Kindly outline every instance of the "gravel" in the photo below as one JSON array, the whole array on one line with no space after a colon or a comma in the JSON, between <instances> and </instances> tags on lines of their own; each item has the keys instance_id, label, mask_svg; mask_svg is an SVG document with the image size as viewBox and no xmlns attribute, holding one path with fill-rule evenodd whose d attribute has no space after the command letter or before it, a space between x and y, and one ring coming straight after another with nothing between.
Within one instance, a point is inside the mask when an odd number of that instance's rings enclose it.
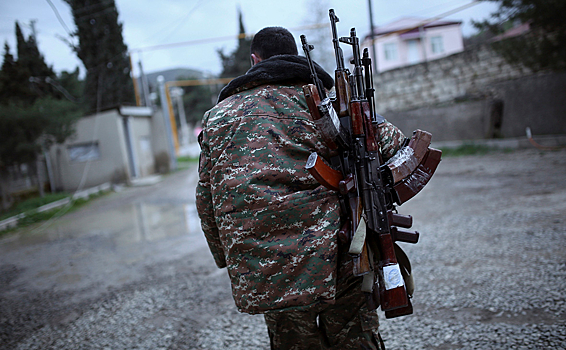
<instances>
[{"instance_id":1,"label":"gravel","mask_svg":"<svg viewBox=\"0 0 566 350\"><path fill-rule=\"evenodd\" d=\"M382 313L380 329L388 349L566 349L566 154L566 150L551 152L521 151L444 159L430 184L416 197L399 208L400 213L413 215L415 229L421 233L419 244L403 244L412 262L416 285L413 315L387 320ZM0 347L7 349L233 349L259 350L270 348L263 316L241 314L234 308L226 271L217 270L207 249L196 249L185 255L178 253L172 258L130 263L137 269L133 278L101 288L98 282L76 288L63 288L61 284L38 287L22 277L32 268L14 257L40 251L43 245L59 243L38 242L33 249L12 247L9 255L3 247L10 243L11 237L1 237L0 246ZM176 177L169 177L161 187L175 188Z\"/></svg>"}]
</instances>

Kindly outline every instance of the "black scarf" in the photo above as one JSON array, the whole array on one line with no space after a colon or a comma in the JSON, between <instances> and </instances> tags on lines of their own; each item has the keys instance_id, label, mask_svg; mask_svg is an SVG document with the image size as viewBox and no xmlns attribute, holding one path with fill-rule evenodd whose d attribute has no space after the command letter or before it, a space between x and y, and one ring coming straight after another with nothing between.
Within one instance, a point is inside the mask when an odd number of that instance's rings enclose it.
<instances>
[{"instance_id":1,"label":"black scarf","mask_svg":"<svg viewBox=\"0 0 566 350\"><path fill-rule=\"evenodd\" d=\"M219 102L232 95L245 90L262 85L285 82L293 82L312 83L312 78L306 57L294 55L277 55L261 61L248 70L245 75L236 78L223 88L219 95L218 102ZM318 64L314 63L318 78L326 89L330 90L334 86L334 82L331 76L327 73Z\"/></svg>"}]
</instances>

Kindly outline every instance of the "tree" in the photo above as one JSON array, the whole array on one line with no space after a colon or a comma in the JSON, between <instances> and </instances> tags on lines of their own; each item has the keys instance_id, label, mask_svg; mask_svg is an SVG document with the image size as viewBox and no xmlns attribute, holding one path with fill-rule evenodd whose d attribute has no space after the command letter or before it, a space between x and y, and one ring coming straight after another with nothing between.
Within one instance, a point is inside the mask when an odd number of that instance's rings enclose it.
<instances>
[{"instance_id":1,"label":"tree","mask_svg":"<svg viewBox=\"0 0 566 350\"><path fill-rule=\"evenodd\" d=\"M26 40L17 21L15 28L17 43L18 60L14 58L7 43L4 48L4 60L0 73L0 136L0 190L2 194L2 204L5 209L8 203L7 198L6 176L9 166L28 163L31 169L36 169L36 161L41 153L54 143L62 143L74 133L75 122L83 115L80 104L69 101L63 92L69 94L63 84L70 88L76 88L78 84L78 69L73 73L63 73L59 82L51 67L48 66L38 48L37 42L33 33ZM39 186L41 195L43 186Z\"/></svg>"},{"instance_id":2,"label":"tree","mask_svg":"<svg viewBox=\"0 0 566 350\"><path fill-rule=\"evenodd\" d=\"M10 166L21 164L30 164L32 169L35 168L35 162L39 154L48 149L53 143L62 143L75 132L74 128L77 120L83 115L80 105L66 100L59 100L52 97L37 99L31 106L14 103L6 105L0 105L0 151L0 180L3 204L6 209L7 197L5 182L7 171Z\"/></svg>"},{"instance_id":3,"label":"tree","mask_svg":"<svg viewBox=\"0 0 566 350\"><path fill-rule=\"evenodd\" d=\"M26 101L30 102L34 100L33 92L29 88L29 75L21 69L19 63L14 58L10 51L9 45L6 42L4 46L3 63L0 72L0 104L4 105L18 101Z\"/></svg>"},{"instance_id":4,"label":"tree","mask_svg":"<svg viewBox=\"0 0 566 350\"><path fill-rule=\"evenodd\" d=\"M221 49L217 51L220 57L222 63L223 69L220 75L221 78L233 78L245 74L251 67L250 55L251 39L245 38L245 30L241 12L239 9L239 36L237 48L229 55L224 54L223 50Z\"/></svg>"},{"instance_id":5,"label":"tree","mask_svg":"<svg viewBox=\"0 0 566 350\"><path fill-rule=\"evenodd\" d=\"M122 24L118 22L118 13L114 0L65 0L71 7L75 24L77 28L74 34L78 39L78 45L72 47L75 51L87 70L84 95L86 104L88 110L97 112L104 109L115 107L123 103L134 103L133 85L130 76L130 69L127 46L124 42L122 34Z\"/></svg>"},{"instance_id":6,"label":"tree","mask_svg":"<svg viewBox=\"0 0 566 350\"><path fill-rule=\"evenodd\" d=\"M499 3L499 9L491 15L492 19L473 23L477 28L490 31L497 34L501 34L511 25L518 23L529 25L530 31L525 34L513 37L494 43L494 47L507 60L511 63L521 63L534 70L548 69L557 70L566 70L566 23L563 18L566 11L566 1L562 0L486 0Z\"/></svg>"},{"instance_id":7,"label":"tree","mask_svg":"<svg viewBox=\"0 0 566 350\"><path fill-rule=\"evenodd\" d=\"M33 103L36 99L51 95L54 91L53 87L47 83L46 79L51 78L55 78L55 74L52 67L48 66L43 56L40 52L36 40L34 22L31 22L32 32L26 40L17 20L15 26L15 30L17 42L17 56L18 54L17 67L19 73L17 82L30 91L26 94L16 99L27 104Z\"/></svg>"}]
</instances>

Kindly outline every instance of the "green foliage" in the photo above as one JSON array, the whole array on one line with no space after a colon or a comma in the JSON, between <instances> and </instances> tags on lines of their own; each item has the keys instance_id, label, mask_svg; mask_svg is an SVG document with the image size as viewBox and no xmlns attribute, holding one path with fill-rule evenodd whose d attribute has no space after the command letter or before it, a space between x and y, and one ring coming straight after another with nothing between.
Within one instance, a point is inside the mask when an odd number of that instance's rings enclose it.
<instances>
[{"instance_id":1,"label":"green foliage","mask_svg":"<svg viewBox=\"0 0 566 350\"><path fill-rule=\"evenodd\" d=\"M563 16L566 12L566 1L562 0L488 0L499 3L499 10L492 14L492 19L481 22L473 22L476 27L483 30L488 30L495 34L503 33L516 23L530 24L530 31L525 34L496 42L493 47L510 63L520 63L536 71L544 69L559 70L566 70L566 23Z\"/></svg>"},{"instance_id":2,"label":"green foliage","mask_svg":"<svg viewBox=\"0 0 566 350\"><path fill-rule=\"evenodd\" d=\"M482 145L470 143L466 143L454 148L442 148L442 157L453 157L473 155L484 155L489 153L498 152L509 152L509 149L504 149Z\"/></svg>"},{"instance_id":3,"label":"green foliage","mask_svg":"<svg viewBox=\"0 0 566 350\"><path fill-rule=\"evenodd\" d=\"M216 87L205 85L197 85L195 86L189 86L183 87L184 94L182 98L186 116L187 123L193 125L200 123L205 112L213 107L215 103L215 99L218 93L215 88ZM197 79L194 77L189 77L185 78L183 77L178 80L190 80Z\"/></svg>"},{"instance_id":4,"label":"green foliage","mask_svg":"<svg viewBox=\"0 0 566 350\"><path fill-rule=\"evenodd\" d=\"M66 100L58 100L48 97L37 100L30 106L19 103L14 103L6 105L0 105L0 141L0 167L34 161L42 146L48 146L54 142L61 143L74 133L74 124L83 113L78 105Z\"/></svg>"},{"instance_id":5,"label":"green foliage","mask_svg":"<svg viewBox=\"0 0 566 350\"><path fill-rule=\"evenodd\" d=\"M13 208L6 212L0 215L0 221L17 215L23 213L29 212L37 209L42 206L65 198L69 197L69 193L50 193L52 194L47 194L43 197L34 197L16 204Z\"/></svg>"},{"instance_id":6,"label":"green foliage","mask_svg":"<svg viewBox=\"0 0 566 350\"><path fill-rule=\"evenodd\" d=\"M0 73L0 104L6 104L15 101L22 101L26 103L33 102L36 96L30 88L29 77L30 77L29 73L22 69L19 63L14 58L10 51L10 48L6 42L4 47L3 62Z\"/></svg>"},{"instance_id":7,"label":"green foliage","mask_svg":"<svg viewBox=\"0 0 566 350\"><path fill-rule=\"evenodd\" d=\"M177 157L177 161L179 162L190 163L198 163L199 159L199 157L183 156L179 156L181 157Z\"/></svg>"},{"instance_id":8,"label":"green foliage","mask_svg":"<svg viewBox=\"0 0 566 350\"><path fill-rule=\"evenodd\" d=\"M57 91L56 95L74 102L78 103L82 103L82 99L84 87L84 81L79 79L79 68L77 67L73 72L63 71L60 73L56 80L52 80L51 84L54 85Z\"/></svg>"},{"instance_id":9,"label":"green foliage","mask_svg":"<svg viewBox=\"0 0 566 350\"><path fill-rule=\"evenodd\" d=\"M114 0L64 0L70 5L77 29L75 35L78 39L78 45L73 47L79 57L82 61L87 70L84 95L87 110L93 112L115 107L121 104L135 102L134 97L132 81L130 77L130 67L127 47L124 42L122 34L122 24L118 22L118 13Z\"/></svg>"},{"instance_id":10,"label":"green foliage","mask_svg":"<svg viewBox=\"0 0 566 350\"><path fill-rule=\"evenodd\" d=\"M251 66L250 55L251 39L246 38L241 11L239 15L240 37L238 41L238 47L233 52L228 55L224 54L223 50L217 50L222 63L223 69L220 78L233 78L245 74Z\"/></svg>"}]
</instances>

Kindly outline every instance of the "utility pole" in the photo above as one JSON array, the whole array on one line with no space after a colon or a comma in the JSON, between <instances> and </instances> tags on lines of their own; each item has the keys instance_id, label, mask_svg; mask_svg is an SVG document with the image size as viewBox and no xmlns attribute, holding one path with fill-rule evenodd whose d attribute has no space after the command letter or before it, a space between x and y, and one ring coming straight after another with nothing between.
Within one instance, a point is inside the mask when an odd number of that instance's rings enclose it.
<instances>
[{"instance_id":1,"label":"utility pole","mask_svg":"<svg viewBox=\"0 0 566 350\"><path fill-rule=\"evenodd\" d=\"M141 60L137 63L139 64L140 74L141 85L145 104L145 106L150 107L152 107L152 103L150 97L149 86L148 82L147 77L144 73Z\"/></svg>"},{"instance_id":2,"label":"utility pole","mask_svg":"<svg viewBox=\"0 0 566 350\"><path fill-rule=\"evenodd\" d=\"M375 73L379 73L378 68L378 60L376 52L376 45L374 35L373 13L372 10L372 0L368 0L369 14L370 28L372 47L372 54L373 58L374 70Z\"/></svg>"},{"instance_id":3,"label":"utility pole","mask_svg":"<svg viewBox=\"0 0 566 350\"><path fill-rule=\"evenodd\" d=\"M166 89L164 76L160 75L157 79L159 87L161 103L162 111L166 129L166 133L168 144L169 152L170 160L169 158L170 171L176 170L177 166L176 153L173 137L174 138L172 129L170 112L168 104L168 101L165 89Z\"/></svg>"}]
</instances>

